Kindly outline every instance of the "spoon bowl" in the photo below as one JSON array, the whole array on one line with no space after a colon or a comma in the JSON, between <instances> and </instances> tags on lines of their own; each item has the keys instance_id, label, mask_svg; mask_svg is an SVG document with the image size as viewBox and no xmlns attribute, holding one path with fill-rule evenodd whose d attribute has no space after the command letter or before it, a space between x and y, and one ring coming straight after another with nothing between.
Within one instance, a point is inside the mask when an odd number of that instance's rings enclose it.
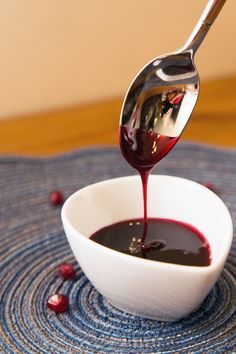
<instances>
[{"instance_id":1,"label":"spoon bowl","mask_svg":"<svg viewBox=\"0 0 236 354\"><path fill-rule=\"evenodd\" d=\"M151 61L138 73L127 92L121 111L120 126L129 129L140 129L143 131L171 138L178 138L183 131L191 115L196 103L199 92L199 76L194 61L194 55L205 37L209 29L218 15L226 0L210 0L208 3L190 37L182 49L173 53L161 56ZM127 135L126 139L133 138L128 136L130 132L126 130Z\"/></svg>"},{"instance_id":2,"label":"spoon bowl","mask_svg":"<svg viewBox=\"0 0 236 354\"><path fill-rule=\"evenodd\" d=\"M121 115L121 126L139 129L170 137L179 137L187 123L197 101L199 90L199 76L193 60L193 53L189 50L177 53L174 53L156 58L146 65L135 78L129 89L124 102Z\"/></svg>"}]
</instances>

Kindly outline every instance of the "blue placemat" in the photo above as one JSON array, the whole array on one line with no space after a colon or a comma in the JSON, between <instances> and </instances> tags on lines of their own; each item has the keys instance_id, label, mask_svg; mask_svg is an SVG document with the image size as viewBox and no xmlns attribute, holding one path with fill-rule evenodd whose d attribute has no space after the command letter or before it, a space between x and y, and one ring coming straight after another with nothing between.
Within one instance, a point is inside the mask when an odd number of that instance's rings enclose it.
<instances>
[{"instance_id":1,"label":"blue placemat","mask_svg":"<svg viewBox=\"0 0 236 354\"><path fill-rule=\"evenodd\" d=\"M67 353L233 353L236 349L236 317L235 310L236 288L236 258L235 241L222 276L217 283L200 308L190 316L175 323L170 324L141 318L122 312L111 305L93 288L75 261L66 240L60 219L60 208L52 207L48 201L48 196L52 190L62 190L66 198L76 190L88 184L109 178L136 173L125 162L117 148L104 147L81 150L61 156L40 159L32 158L0 157L0 339L0 353ZM195 144L184 143L178 145L156 169L154 173L182 176L200 182L212 183L219 195L230 209L234 222L236 222L236 151L219 149ZM68 295L70 300L69 311L57 315L46 308L46 300L49 295L57 291ZM65 261L72 262L78 271L76 280L62 281L57 272L58 265Z\"/></svg>"}]
</instances>

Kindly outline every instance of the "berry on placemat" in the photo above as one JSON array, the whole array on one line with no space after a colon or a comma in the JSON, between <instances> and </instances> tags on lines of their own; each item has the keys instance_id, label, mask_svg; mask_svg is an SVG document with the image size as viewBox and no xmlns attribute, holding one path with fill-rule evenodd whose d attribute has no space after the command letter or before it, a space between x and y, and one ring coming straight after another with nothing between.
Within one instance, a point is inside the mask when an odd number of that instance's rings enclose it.
<instances>
[{"instance_id":1,"label":"berry on placemat","mask_svg":"<svg viewBox=\"0 0 236 354\"><path fill-rule=\"evenodd\" d=\"M75 278L76 274L76 273L72 264L68 263L63 263L65 264L61 264L59 268L59 273L61 277L65 280L67 279L71 279Z\"/></svg>"},{"instance_id":2,"label":"berry on placemat","mask_svg":"<svg viewBox=\"0 0 236 354\"><path fill-rule=\"evenodd\" d=\"M67 296L60 294L53 294L55 295L50 296L47 301L47 307L51 309L52 310L57 313L61 313L67 310L69 305L69 301Z\"/></svg>"},{"instance_id":3,"label":"berry on placemat","mask_svg":"<svg viewBox=\"0 0 236 354\"><path fill-rule=\"evenodd\" d=\"M62 204L64 199L62 193L59 191L53 191L50 195L50 200L51 204L55 206L60 205Z\"/></svg>"},{"instance_id":4,"label":"berry on placemat","mask_svg":"<svg viewBox=\"0 0 236 354\"><path fill-rule=\"evenodd\" d=\"M210 183L205 182L201 183L203 186L214 192L216 192L215 189L215 187Z\"/></svg>"}]
</instances>

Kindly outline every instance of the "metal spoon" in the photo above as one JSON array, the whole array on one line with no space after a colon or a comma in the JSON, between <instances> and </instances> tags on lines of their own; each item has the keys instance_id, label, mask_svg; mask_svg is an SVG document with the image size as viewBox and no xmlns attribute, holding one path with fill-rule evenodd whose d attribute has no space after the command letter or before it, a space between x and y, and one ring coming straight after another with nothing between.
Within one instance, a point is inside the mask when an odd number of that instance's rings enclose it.
<instances>
[{"instance_id":1,"label":"metal spoon","mask_svg":"<svg viewBox=\"0 0 236 354\"><path fill-rule=\"evenodd\" d=\"M120 125L129 128L133 128L140 129L169 137L179 137L187 123L195 106L199 92L199 76L194 61L194 56L214 21L221 10L226 0L210 0L207 5L192 33L183 48L173 53L161 56L156 58L150 62L138 73L127 92L121 111Z\"/></svg>"}]
</instances>

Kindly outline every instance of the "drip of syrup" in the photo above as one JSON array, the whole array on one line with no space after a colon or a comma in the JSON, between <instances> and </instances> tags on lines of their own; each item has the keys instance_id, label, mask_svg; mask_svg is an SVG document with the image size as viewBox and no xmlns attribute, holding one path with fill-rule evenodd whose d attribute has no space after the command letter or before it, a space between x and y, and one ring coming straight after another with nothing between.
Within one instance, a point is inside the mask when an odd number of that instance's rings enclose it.
<instances>
[{"instance_id":1,"label":"drip of syrup","mask_svg":"<svg viewBox=\"0 0 236 354\"><path fill-rule=\"evenodd\" d=\"M120 126L120 147L123 155L130 165L136 169L139 173L142 181L143 193L143 204L144 208L143 223L143 231L141 239L141 246L144 253L148 250L148 246L145 242L147 237L148 224L147 209L147 194L148 178L151 171L156 164L171 150L178 140L178 137L170 137L155 133L152 131L143 130L139 128L132 128L125 126Z\"/></svg>"}]
</instances>

